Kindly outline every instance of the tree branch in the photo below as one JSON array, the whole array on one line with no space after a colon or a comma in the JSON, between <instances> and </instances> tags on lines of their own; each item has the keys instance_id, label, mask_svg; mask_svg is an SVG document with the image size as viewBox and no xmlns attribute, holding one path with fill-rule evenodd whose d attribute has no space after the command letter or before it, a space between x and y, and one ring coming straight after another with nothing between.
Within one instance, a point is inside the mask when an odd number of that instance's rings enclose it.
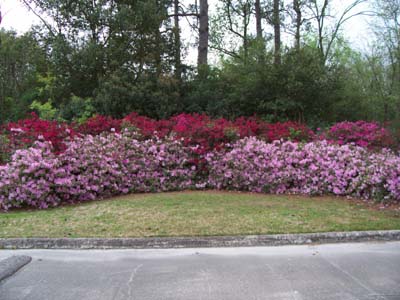
<instances>
[{"instance_id":1,"label":"tree branch","mask_svg":"<svg viewBox=\"0 0 400 300\"><path fill-rule=\"evenodd\" d=\"M51 35L56 36L56 34L54 33L52 28L41 15L34 10L28 2L27 0L19 0L25 5L27 9L33 13L36 17L38 17L49 31Z\"/></svg>"}]
</instances>

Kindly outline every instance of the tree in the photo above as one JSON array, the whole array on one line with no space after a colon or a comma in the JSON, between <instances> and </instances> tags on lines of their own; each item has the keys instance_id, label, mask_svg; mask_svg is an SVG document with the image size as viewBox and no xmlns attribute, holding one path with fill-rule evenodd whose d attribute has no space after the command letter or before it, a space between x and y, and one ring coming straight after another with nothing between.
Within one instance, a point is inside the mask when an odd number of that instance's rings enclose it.
<instances>
[{"instance_id":1,"label":"tree","mask_svg":"<svg viewBox=\"0 0 400 300\"><path fill-rule=\"evenodd\" d=\"M31 33L27 33L21 36L17 36L16 32L10 31L0 30L0 38L2 41L0 48L0 124L6 121L15 120L24 116L29 106L33 100L37 99L38 77L47 73L47 63L45 53L39 46Z\"/></svg>"},{"instance_id":2,"label":"tree","mask_svg":"<svg viewBox=\"0 0 400 300\"><path fill-rule=\"evenodd\" d=\"M203 66L209 65L208 64L208 54L209 32L209 28L208 5L208 0L200 0L200 4L199 25L199 34L198 57L198 69L199 69Z\"/></svg>"},{"instance_id":3,"label":"tree","mask_svg":"<svg viewBox=\"0 0 400 300\"><path fill-rule=\"evenodd\" d=\"M361 15L367 15L371 12L365 11L352 12L361 4L366 2L368 0L356 0L352 2L337 16L334 19L333 23L330 23L328 19L334 17L330 15L330 8L332 4L332 0L310 0L306 3L312 18L316 24L318 48L319 50L322 63L326 63L329 58L334 43L338 38L340 30L345 23L352 18Z\"/></svg>"},{"instance_id":4,"label":"tree","mask_svg":"<svg viewBox=\"0 0 400 300\"><path fill-rule=\"evenodd\" d=\"M375 72L376 76L382 74L380 78L386 95L382 98L385 109L385 121L389 120L389 111L395 111L396 113L397 121L400 117L400 0L381 0L374 3L377 18L377 22L373 25L377 36L377 40L380 66L378 72Z\"/></svg>"},{"instance_id":5,"label":"tree","mask_svg":"<svg viewBox=\"0 0 400 300\"><path fill-rule=\"evenodd\" d=\"M253 16L253 10L254 4L253 0L220 0L216 16L213 19L213 31L210 37L212 42L211 47L212 48L223 54L234 58L238 58L246 62L248 58L249 50L252 39L252 36L250 26L251 17Z\"/></svg>"},{"instance_id":6,"label":"tree","mask_svg":"<svg viewBox=\"0 0 400 300\"><path fill-rule=\"evenodd\" d=\"M37 32L46 48L51 62L52 73L56 75L55 83L58 87L59 94L56 105L63 105L71 99L71 95L83 98L99 96L101 84L120 74L127 74L120 79L136 84L144 78L148 78L154 74L160 75L172 72L171 66L175 66L175 75L179 78L181 73L179 21L171 24L168 10L172 4L172 0L139 0L135 1L123 0L64 1L54 0L20 0L38 15L42 17L43 27ZM98 98L106 101L104 96Z\"/></svg>"},{"instance_id":7,"label":"tree","mask_svg":"<svg viewBox=\"0 0 400 300\"><path fill-rule=\"evenodd\" d=\"M295 48L298 52L300 49L301 40L300 42L301 35L301 26L303 21L302 16L302 1L300 0L293 0L293 9L295 13Z\"/></svg>"},{"instance_id":8,"label":"tree","mask_svg":"<svg viewBox=\"0 0 400 300\"><path fill-rule=\"evenodd\" d=\"M281 34L280 7L280 0L273 0L273 17L274 37L274 63L278 66L281 62Z\"/></svg>"},{"instance_id":9,"label":"tree","mask_svg":"<svg viewBox=\"0 0 400 300\"><path fill-rule=\"evenodd\" d=\"M174 0L174 47L175 59L174 57L175 63L175 76L178 81L182 80L181 79L182 73L181 50L181 39L180 35L179 16L179 0Z\"/></svg>"},{"instance_id":10,"label":"tree","mask_svg":"<svg viewBox=\"0 0 400 300\"><path fill-rule=\"evenodd\" d=\"M262 12L260 0L255 0L255 9L256 27L256 35L259 40L262 40L263 38L262 19Z\"/></svg>"}]
</instances>

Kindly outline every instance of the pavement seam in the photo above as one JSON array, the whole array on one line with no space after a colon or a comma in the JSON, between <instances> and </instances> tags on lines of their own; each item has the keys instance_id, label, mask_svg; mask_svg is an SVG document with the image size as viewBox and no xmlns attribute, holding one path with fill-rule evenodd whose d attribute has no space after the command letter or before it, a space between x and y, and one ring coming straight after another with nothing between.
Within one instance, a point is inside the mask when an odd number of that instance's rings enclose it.
<instances>
[{"instance_id":1,"label":"pavement seam","mask_svg":"<svg viewBox=\"0 0 400 300\"><path fill-rule=\"evenodd\" d=\"M266 235L238 236L217 236L195 237L165 237L143 238L0 238L0 249L157 249L180 248L198 248L221 247L246 247L269 246L301 245L363 242L400 241L400 230L390 230L388 231L368 231L346 232L313 233L303 234L288 234Z\"/></svg>"},{"instance_id":2,"label":"pavement seam","mask_svg":"<svg viewBox=\"0 0 400 300\"><path fill-rule=\"evenodd\" d=\"M359 279L344 269L339 265L326 258L322 257L323 260L330 265L335 269L346 276L351 280L354 282L359 286L368 292L368 297L373 296L375 300L387 300L387 298L380 294L376 292L376 291L369 287L365 284Z\"/></svg>"}]
</instances>

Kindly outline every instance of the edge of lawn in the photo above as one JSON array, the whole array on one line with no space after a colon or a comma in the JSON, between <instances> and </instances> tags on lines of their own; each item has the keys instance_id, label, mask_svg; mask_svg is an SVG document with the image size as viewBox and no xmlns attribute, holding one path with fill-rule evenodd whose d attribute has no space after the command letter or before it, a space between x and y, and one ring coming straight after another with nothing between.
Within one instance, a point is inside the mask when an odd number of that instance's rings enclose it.
<instances>
[{"instance_id":1,"label":"edge of lawn","mask_svg":"<svg viewBox=\"0 0 400 300\"><path fill-rule=\"evenodd\" d=\"M0 238L0 249L158 249L181 248L198 248L221 247L249 247L272 246L297 245L325 244L340 243L379 242L400 241L400 230L384 230L382 231L363 231L341 232L308 233L302 234L251 235L247 236L216 236L194 237L166 237L144 238Z\"/></svg>"}]
</instances>

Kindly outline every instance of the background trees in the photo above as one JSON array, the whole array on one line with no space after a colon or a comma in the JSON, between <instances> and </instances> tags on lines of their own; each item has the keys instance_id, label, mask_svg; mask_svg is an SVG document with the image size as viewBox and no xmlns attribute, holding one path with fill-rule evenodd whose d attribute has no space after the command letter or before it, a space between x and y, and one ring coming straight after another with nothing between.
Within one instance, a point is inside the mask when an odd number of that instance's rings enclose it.
<instances>
[{"instance_id":1,"label":"background trees","mask_svg":"<svg viewBox=\"0 0 400 300\"><path fill-rule=\"evenodd\" d=\"M336 121L363 119L394 123L400 119L400 46L399 21L400 5L398 0L371 1L361 0L348 1L348 6L339 7L334 0L98 0L85 1L34 0L19 0L41 18L42 23L21 37L10 31L0 31L0 122L22 118L29 109L41 110L48 105L56 111L54 118L81 120L95 113L121 117L133 111L156 118L165 118L180 112L205 112L213 116L233 117L256 114L267 120L276 121L289 119L308 123L312 126L324 126ZM371 24L376 34L376 42L361 52L353 48L343 37L342 30L344 22L360 15L369 15ZM197 57L192 66L186 58L188 53ZM195 39L188 40L189 30ZM367 1L370 5L367 9L363 6Z\"/></svg>"},{"instance_id":2,"label":"background trees","mask_svg":"<svg viewBox=\"0 0 400 300\"><path fill-rule=\"evenodd\" d=\"M370 64L370 68L376 85L375 89L379 92L384 113L382 118L386 121L395 120L400 123L400 0L384 0L375 2L375 7L378 18L378 23L375 27L375 31L378 38L378 45L375 46L374 51L368 58Z\"/></svg>"},{"instance_id":3,"label":"background trees","mask_svg":"<svg viewBox=\"0 0 400 300\"><path fill-rule=\"evenodd\" d=\"M1 42L0 49L0 124L4 122L24 117L29 108L29 105L35 100L45 100L40 98L41 94L40 92L43 88L43 82L40 82L40 78L46 76L48 70L47 68L45 51L40 46L34 36L30 33L21 36L17 36L16 32L0 30L0 38Z\"/></svg>"}]
</instances>

